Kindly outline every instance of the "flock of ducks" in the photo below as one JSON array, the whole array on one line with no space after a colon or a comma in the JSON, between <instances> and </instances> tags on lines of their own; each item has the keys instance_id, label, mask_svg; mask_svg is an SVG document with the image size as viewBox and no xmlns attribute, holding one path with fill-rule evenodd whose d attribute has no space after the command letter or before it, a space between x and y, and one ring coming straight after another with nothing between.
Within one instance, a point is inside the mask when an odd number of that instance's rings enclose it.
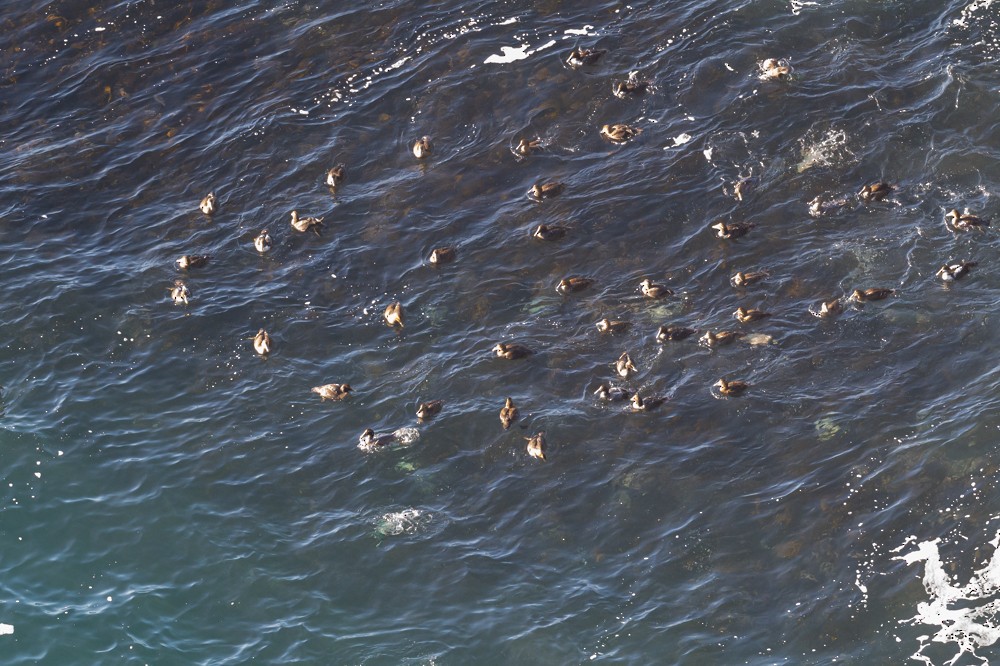
<instances>
[{"instance_id":1,"label":"flock of ducks","mask_svg":"<svg viewBox=\"0 0 1000 666\"><path fill-rule=\"evenodd\" d=\"M895 188L889 183L877 181L866 185L856 194L829 199L821 195L809 203L809 213L814 216L826 215L859 201L865 204L884 200ZM630 412L653 411L667 401L667 397L642 395L610 382L602 382L593 393L600 402L627 402ZM896 294L892 288L869 287L855 289L847 299L836 298L822 301L811 313L817 317L828 318L842 313L846 302L860 303L883 300ZM772 336L758 334L754 336L739 330L707 330L697 340L702 346L715 348L746 339L752 344L767 344ZM977 215L955 209L947 213L945 222L952 231L983 231L990 223ZM734 240L750 234L756 226L753 222L720 221L709 226L720 239ZM604 139L617 144L627 143L642 133L642 129L622 123L602 125L599 132ZM758 63L761 80L786 80L792 75L793 69L787 60L770 58ZM740 397L753 387L746 381L722 377L710 387L718 398ZM642 95L651 85L632 72L627 79L613 83L612 93L621 98ZM496 358L513 361L534 355L533 349L519 343L499 342L491 349ZM565 63L574 68L595 65L607 51L577 47L569 54ZM323 401L342 401L352 393L352 387L345 383L331 383L310 388ZM696 330L676 325L663 325L656 331L655 340L661 344L682 341L696 334ZM359 449L372 450L398 442L397 434L377 434L369 427L359 437ZM942 265L935 275L947 283L960 279L978 264L971 260ZM538 202L560 195L565 188L561 182L536 182L526 195ZM290 224L296 232L322 234L323 217L302 217L293 209ZM638 290L647 300L667 299L675 294L672 289L646 278L639 282ZM584 276L567 276L557 283L556 290L562 294L581 292L591 287L595 281ZM567 228L558 224L539 224L530 232L533 238L545 241L559 240L567 234ZM730 281L734 287L746 287L765 280L771 275L765 270L735 272ZM384 323L396 330L406 326L402 302L394 301L383 312ZM546 439L542 431L526 439L526 453L535 459L546 460ZM628 381L638 369L626 350L612 365L618 378ZM741 325L768 319L770 313L754 308L738 307L733 316ZM508 396L498 415L502 428L508 430L519 418L518 408ZM445 246L433 249L427 261L433 265L443 265L457 260L457 249ZM266 358L273 349L271 336L262 327L252 339L253 348L259 356ZM630 322L603 318L595 324L601 334L618 334L629 330ZM524 158L544 148L541 138L520 138L513 151ZM183 255L175 261L179 269L184 271L204 267L212 257L205 255ZM425 422L439 413L445 404L440 399L419 404L416 415L419 422ZM427 159L434 153L431 137L422 136L412 144L412 155L419 160ZM191 293L181 278L169 290L171 298L176 305L188 305ZM327 170L323 183L335 191L345 179L345 167L341 164ZM274 242L265 228L253 240L254 249L262 255L271 250ZM208 193L198 205L204 215L213 216L219 208L215 193ZM733 186L732 195L741 202L749 187L751 179L742 179Z\"/></svg>"}]
</instances>

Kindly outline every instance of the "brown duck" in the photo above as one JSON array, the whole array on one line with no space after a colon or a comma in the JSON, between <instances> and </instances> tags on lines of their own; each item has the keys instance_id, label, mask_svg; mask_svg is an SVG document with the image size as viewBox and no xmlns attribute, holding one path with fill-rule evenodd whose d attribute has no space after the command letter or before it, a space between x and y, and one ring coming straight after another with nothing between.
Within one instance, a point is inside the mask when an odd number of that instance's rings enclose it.
<instances>
[{"instance_id":1,"label":"brown duck","mask_svg":"<svg viewBox=\"0 0 1000 666\"><path fill-rule=\"evenodd\" d=\"M517 343L497 343L492 350L497 357L509 360L512 360L524 358L534 353L532 350L525 346Z\"/></svg>"},{"instance_id":2,"label":"brown duck","mask_svg":"<svg viewBox=\"0 0 1000 666\"><path fill-rule=\"evenodd\" d=\"M508 430L512 423L516 421L518 417L518 409L511 398L507 397L503 408L501 408L499 417L504 430Z\"/></svg>"},{"instance_id":3,"label":"brown duck","mask_svg":"<svg viewBox=\"0 0 1000 666\"><path fill-rule=\"evenodd\" d=\"M526 449L529 456L542 460L546 460L545 452L546 444L544 432L539 432L533 436L525 439L527 441L527 445Z\"/></svg>"},{"instance_id":4,"label":"brown duck","mask_svg":"<svg viewBox=\"0 0 1000 666\"><path fill-rule=\"evenodd\" d=\"M332 383L310 388L311 392L315 393L321 397L321 401L331 400L332 401L339 401L347 397L353 390L351 386L347 384L342 384Z\"/></svg>"},{"instance_id":5,"label":"brown duck","mask_svg":"<svg viewBox=\"0 0 1000 666\"><path fill-rule=\"evenodd\" d=\"M443 400L433 400L428 402L420 403L416 413L418 420L423 421L428 420L440 412L443 406Z\"/></svg>"}]
</instances>

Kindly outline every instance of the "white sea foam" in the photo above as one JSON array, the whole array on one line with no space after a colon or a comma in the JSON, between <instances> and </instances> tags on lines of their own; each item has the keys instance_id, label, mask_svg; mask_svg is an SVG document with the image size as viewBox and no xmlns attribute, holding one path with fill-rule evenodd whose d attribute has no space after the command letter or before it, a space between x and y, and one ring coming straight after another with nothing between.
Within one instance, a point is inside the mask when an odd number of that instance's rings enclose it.
<instances>
[{"instance_id":1,"label":"white sea foam","mask_svg":"<svg viewBox=\"0 0 1000 666\"><path fill-rule=\"evenodd\" d=\"M492 55L486 58L484 64L502 64L527 59L532 52L527 45L516 47L501 46L501 55Z\"/></svg>"},{"instance_id":2,"label":"white sea foam","mask_svg":"<svg viewBox=\"0 0 1000 666\"><path fill-rule=\"evenodd\" d=\"M799 15L804 7L810 7L819 6L820 2L805 0L790 0L791 10L793 15Z\"/></svg>"},{"instance_id":3,"label":"white sea foam","mask_svg":"<svg viewBox=\"0 0 1000 666\"><path fill-rule=\"evenodd\" d=\"M429 512L414 507L398 511L385 513L379 516L375 522L377 534L384 536L395 536L415 533L430 523L433 517Z\"/></svg>"},{"instance_id":4,"label":"white sea foam","mask_svg":"<svg viewBox=\"0 0 1000 666\"><path fill-rule=\"evenodd\" d=\"M919 636L920 646L910 659L932 666L933 662L923 651L933 643L953 645L957 652L947 664L955 664L964 654L988 664L990 659L978 655L975 650L996 644L1000 639L1000 550L995 550L991 560L973 573L968 583L963 586L946 573L939 548L941 538L917 543L914 550L894 558L910 564L924 562L923 585L930 600L917 604L917 614L912 618L901 620L901 624L926 625L937 628L931 636ZM916 543L916 537L909 537L896 552ZM1000 530L990 544L996 549L1000 541Z\"/></svg>"},{"instance_id":5,"label":"white sea foam","mask_svg":"<svg viewBox=\"0 0 1000 666\"><path fill-rule=\"evenodd\" d=\"M957 26L964 27L968 27L968 23L975 13L982 9L988 8L993 4L993 0L975 0L963 8L959 17L953 19L952 23Z\"/></svg>"}]
</instances>

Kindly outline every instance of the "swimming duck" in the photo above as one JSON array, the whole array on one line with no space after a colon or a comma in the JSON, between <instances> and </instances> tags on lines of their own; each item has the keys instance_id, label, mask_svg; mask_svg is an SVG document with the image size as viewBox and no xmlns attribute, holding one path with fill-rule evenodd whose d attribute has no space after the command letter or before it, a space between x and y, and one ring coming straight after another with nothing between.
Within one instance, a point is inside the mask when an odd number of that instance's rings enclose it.
<instances>
[{"instance_id":1,"label":"swimming duck","mask_svg":"<svg viewBox=\"0 0 1000 666\"><path fill-rule=\"evenodd\" d=\"M190 293L184 282L178 279L174 281L174 286L169 289L171 297L175 305L188 305L188 300Z\"/></svg>"},{"instance_id":2,"label":"swimming duck","mask_svg":"<svg viewBox=\"0 0 1000 666\"><path fill-rule=\"evenodd\" d=\"M338 165L329 169L326 174L325 184L332 189L335 189L343 179L345 175L345 168L343 164L338 164Z\"/></svg>"},{"instance_id":3,"label":"swimming duck","mask_svg":"<svg viewBox=\"0 0 1000 666\"><path fill-rule=\"evenodd\" d=\"M721 377L713 386L717 388L720 395L731 397L738 396L745 392L749 387L748 382L737 380L728 381Z\"/></svg>"},{"instance_id":4,"label":"swimming duck","mask_svg":"<svg viewBox=\"0 0 1000 666\"><path fill-rule=\"evenodd\" d=\"M261 231L259 235L254 238L254 247L260 254L264 254L272 248L272 240L267 230L266 229Z\"/></svg>"},{"instance_id":5,"label":"swimming duck","mask_svg":"<svg viewBox=\"0 0 1000 666\"><path fill-rule=\"evenodd\" d=\"M608 51L603 49L588 49L581 47L576 47L569 55L566 61L568 65L575 68L587 65L595 64Z\"/></svg>"},{"instance_id":6,"label":"swimming duck","mask_svg":"<svg viewBox=\"0 0 1000 666\"><path fill-rule=\"evenodd\" d=\"M523 156L527 156L536 151L541 149L542 145L542 142L540 138L531 139L521 138L515 149L515 152Z\"/></svg>"},{"instance_id":7,"label":"swimming duck","mask_svg":"<svg viewBox=\"0 0 1000 666\"><path fill-rule=\"evenodd\" d=\"M680 326L668 325L664 325L659 327L655 338L657 342L662 343L670 341L680 341L689 337L696 332L692 329Z\"/></svg>"},{"instance_id":8,"label":"swimming duck","mask_svg":"<svg viewBox=\"0 0 1000 666\"><path fill-rule=\"evenodd\" d=\"M179 268L183 270L186 270L190 268L200 268L205 266L212 257L208 255L183 255L175 261Z\"/></svg>"},{"instance_id":9,"label":"swimming duck","mask_svg":"<svg viewBox=\"0 0 1000 666\"><path fill-rule=\"evenodd\" d=\"M443 265L451 262L456 258L457 254L455 248L451 247L440 247L433 250L429 258L429 263L433 265Z\"/></svg>"},{"instance_id":10,"label":"swimming duck","mask_svg":"<svg viewBox=\"0 0 1000 666\"><path fill-rule=\"evenodd\" d=\"M765 80L783 80L789 78L793 71L792 66L785 59L768 58L759 63L760 75L760 79Z\"/></svg>"},{"instance_id":11,"label":"swimming duck","mask_svg":"<svg viewBox=\"0 0 1000 666\"><path fill-rule=\"evenodd\" d=\"M553 241L563 238L567 232L567 228L561 225L552 225L540 224L532 231L532 237L536 239L547 241Z\"/></svg>"},{"instance_id":12,"label":"swimming duck","mask_svg":"<svg viewBox=\"0 0 1000 666\"><path fill-rule=\"evenodd\" d=\"M577 276L569 276L561 280L557 286L556 290L560 293L564 294L582 291L588 288L593 284L593 280L589 278Z\"/></svg>"},{"instance_id":13,"label":"swimming duck","mask_svg":"<svg viewBox=\"0 0 1000 666\"><path fill-rule=\"evenodd\" d=\"M253 345L256 353L262 356L267 356L271 350L271 337L262 327L253 338Z\"/></svg>"},{"instance_id":14,"label":"swimming duck","mask_svg":"<svg viewBox=\"0 0 1000 666\"><path fill-rule=\"evenodd\" d=\"M617 143L624 143L639 135L643 131L639 128L635 128L626 124L617 124L609 125L605 124L600 130L601 136L610 141Z\"/></svg>"},{"instance_id":15,"label":"swimming duck","mask_svg":"<svg viewBox=\"0 0 1000 666\"><path fill-rule=\"evenodd\" d=\"M770 275L768 271L762 270L761 271L739 272L735 273L731 278L730 282L735 287L743 287L752 285L765 279Z\"/></svg>"},{"instance_id":16,"label":"swimming duck","mask_svg":"<svg viewBox=\"0 0 1000 666\"><path fill-rule=\"evenodd\" d=\"M323 225L323 218L309 217L300 218L295 209L291 213L291 225L294 230L301 232L305 232L312 230L317 236L321 236L321 229Z\"/></svg>"},{"instance_id":17,"label":"swimming duck","mask_svg":"<svg viewBox=\"0 0 1000 666\"><path fill-rule=\"evenodd\" d=\"M412 150L414 156L419 159L423 159L431 154L432 148L430 139L428 136L424 136L415 141Z\"/></svg>"},{"instance_id":18,"label":"swimming duck","mask_svg":"<svg viewBox=\"0 0 1000 666\"><path fill-rule=\"evenodd\" d=\"M401 302L397 301L386 306L384 313L384 320L387 325L391 327L395 327L404 328L404 316Z\"/></svg>"},{"instance_id":19,"label":"swimming duck","mask_svg":"<svg viewBox=\"0 0 1000 666\"><path fill-rule=\"evenodd\" d=\"M661 405L667 399L660 397L651 397L643 398L636 392L631 399L631 410L635 412L644 411L651 411Z\"/></svg>"},{"instance_id":20,"label":"swimming duck","mask_svg":"<svg viewBox=\"0 0 1000 666\"><path fill-rule=\"evenodd\" d=\"M647 91L649 85L648 81L636 79L636 72L632 72L627 80L614 82L612 87L612 91L615 96L624 99L630 95L635 96L641 95Z\"/></svg>"},{"instance_id":21,"label":"swimming duck","mask_svg":"<svg viewBox=\"0 0 1000 666\"><path fill-rule=\"evenodd\" d=\"M626 331L629 327L629 321L611 320L604 318L595 323L598 331L604 333L608 332L613 333L621 333Z\"/></svg>"},{"instance_id":22,"label":"swimming duck","mask_svg":"<svg viewBox=\"0 0 1000 666\"><path fill-rule=\"evenodd\" d=\"M500 411L500 419L503 429L507 430L518 417L518 409L511 398L507 396L504 407Z\"/></svg>"},{"instance_id":23,"label":"swimming duck","mask_svg":"<svg viewBox=\"0 0 1000 666\"><path fill-rule=\"evenodd\" d=\"M712 348L729 344L738 339L745 337L745 333L738 331L721 331L717 333L708 330L699 340L699 343L707 347Z\"/></svg>"},{"instance_id":24,"label":"swimming duck","mask_svg":"<svg viewBox=\"0 0 1000 666\"><path fill-rule=\"evenodd\" d=\"M646 278L641 281L639 286L641 292L645 297L655 299L662 298L673 295L673 291L665 286L658 284L654 284L650 279Z\"/></svg>"},{"instance_id":25,"label":"swimming duck","mask_svg":"<svg viewBox=\"0 0 1000 666\"><path fill-rule=\"evenodd\" d=\"M525 439L528 443L526 449L529 456L545 461L546 459L545 453L546 441L544 437L544 432L539 432L533 436Z\"/></svg>"},{"instance_id":26,"label":"swimming duck","mask_svg":"<svg viewBox=\"0 0 1000 666\"><path fill-rule=\"evenodd\" d=\"M624 388L603 383L593 392L600 400L614 402L624 400L628 397L628 393Z\"/></svg>"},{"instance_id":27,"label":"swimming duck","mask_svg":"<svg viewBox=\"0 0 1000 666\"><path fill-rule=\"evenodd\" d=\"M711 226L711 228L717 230L717 237L725 239L736 239L744 236L757 225L751 222L719 222Z\"/></svg>"},{"instance_id":28,"label":"swimming duck","mask_svg":"<svg viewBox=\"0 0 1000 666\"><path fill-rule=\"evenodd\" d=\"M618 375L624 379L628 379L636 370L636 366L634 366L633 362L628 352L626 350L615 363L615 368Z\"/></svg>"},{"instance_id":29,"label":"swimming duck","mask_svg":"<svg viewBox=\"0 0 1000 666\"><path fill-rule=\"evenodd\" d=\"M831 317L841 313L843 310L843 306L841 301L838 297L821 303L819 309L815 312L816 316L823 318Z\"/></svg>"},{"instance_id":30,"label":"swimming duck","mask_svg":"<svg viewBox=\"0 0 1000 666\"><path fill-rule=\"evenodd\" d=\"M394 434L388 434L376 435L371 428L366 428L361 435L359 439L359 448L364 449L372 449L388 445L397 440Z\"/></svg>"},{"instance_id":31,"label":"swimming duck","mask_svg":"<svg viewBox=\"0 0 1000 666\"><path fill-rule=\"evenodd\" d=\"M332 401L340 401L349 395L353 390L351 386L347 384L342 384L332 383L311 388L311 392L318 394L321 398L321 401L331 400Z\"/></svg>"},{"instance_id":32,"label":"swimming duck","mask_svg":"<svg viewBox=\"0 0 1000 666\"><path fill-rule=\"evenodd\" d=\"M216 203L216 198L214 193L209 193L200 201L199 207L202 213L209 216L213 215L216 211L217 208Z\"/></svg>"},{"instance_id":33,"label":"swimming duck","mask_svg":"<svg viewBox=\"0 0 1000 666\"><path fill-rule=\"evenodd\" d=\"M433 400L422 404L421 402L416 413L418 420L423 421L428 420L440 412L443 406L443 400Z\"/></svg>"},{"instance_id":34,"label":"swimming duck","mask_svg":"<svg viewBox=\"0 0 1000 666\"><path fill-rule=\"evenodd\" d=\"M948 264L942 265L940 269L936 272L936 276L940 277L944 282L952 282L961 278L968 274L972 267L977 266L977 262L959 262L952 264Z\"/></svg>"},{"instance_id":35,"label":"swimming duck","mask_svg":"<svg viewBox=\"0 0 1000 666\"><path fill-rule=\"evenodd\" d=\"M870 301L882 300L895 293L895 289L881 288L869 288L865 289L855 289L850 296L850 300L861 302Z\"/></svg>"},{"instance_id":36,"label":"swimming duck","mask_svg":"<svg viewBox=\"0 0 1000 666\"><path fill-rule=\"evenodd\" d=\"M891 185L882 181L878 181L864 186L858 193L859 198L865 202L875 202L883 200L895 188Z\"/></svg>"},{"instance_id":37,"label":"swimming duck","mask_svg":"<svg viewBox=\"0 0 1000 666\"><path fill-rule=\"evenodd\" d=\"M734 312L734 316L740 323L750 323L771 316L771 314L758 309L740 307Z\"/></svg>"},{"instance_id":38,"label":"swimming duck","mask_svg":"<svg viewBox=\"0 0 1000 666\"><path fill-rule=\"evenodd\" d=\"M528 196L537 201L559 195L564 190L564 185L559 182L554 182L542 183L538 182L529 191Z\"/></svg>"},{"instance_id":39,"label":"swimming duck","mask_svg":"<svg viewBox=\"0 0 1000 666\"><path fill-rule=\"evenodd\" d=\"M497 343L492 350L497 357L511 360L524 358L534 353L531 349L523 345L515 343Z\"/></svg>"},{"instance_id":40,"label":"swimming duck","mask_svg":"<svg viewBox=\"0 0 1000 666\"><path fill-rule=\"evenodd\" d=\"M950 222L952 228L965 231L972 230L977 230L981 231L990 225L989 221L971 213L960 213L956 208L947 213L946 218L946 222Z\"/></svg>"}]
</instances>

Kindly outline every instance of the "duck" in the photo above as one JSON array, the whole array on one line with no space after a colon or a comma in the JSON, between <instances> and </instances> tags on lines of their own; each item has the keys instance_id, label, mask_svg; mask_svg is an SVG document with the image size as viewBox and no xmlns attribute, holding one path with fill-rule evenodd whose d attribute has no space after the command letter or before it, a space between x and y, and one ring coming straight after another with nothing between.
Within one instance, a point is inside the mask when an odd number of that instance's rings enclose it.
<instances>
[{"instance_id":1,"label":"duck","mask_svg":"<svg viewBox=\"0 0 1000 666\"><path fill-rule=\"evenodd\" d=\"M837 298L821 302L819 309L814 313L821 318L829 318L841 313L843 310L843 306L841 300Z\"/></svg>"},{"instance_id":2,"label":"duck","mask_svg":"<svg viewBox=\"0 0 1000 666\"><path fill-rule=\"evenodd\" d=\"M539 182L532 186L528 194L529 197L537 201L558 196L564 189L564 184L559 182L553 182L543 183Z\"/></svg>"},{"instance_id":3,"label":"duck","mask_svg":"<svg viewBox=\"0 0 1000 666\"><path fill-rule=\"evenodd\" d=\"M639 80L633 71L627 80L614 82L612 86L612 91L615 96L624 99L629 96L637 96L646 92L649 86L649 82L644 80Z\"/></svg>"},{"instance_id":4,"label":"duck","mask_svg":"<svg viewBox=\"0 0 1000 666\"><path fill-rule=\"evenodd\" d=\"M256 250L261 254L268 252L272 247L273 243L271 238L269 235L268 230L264 229L260 233L259 235L255 237L253 242Z\"/></svg>"},{"instance_id":5,"label":"duck","mask_svg":"<svg viewBox=\"0 0 1000 666\"><path fill-rule=\"evenodd\" d=\"M882 288L868 288L866 289L855 289L850 296L850 300L861 302L882 300L896 293L894 289Z\"/></svg>"},{"instance_id":6,"label":"duck","mask_svg":"<svg viewBox=\"0 0 1000 666\"><path fill-rule=\"evenodd\" d=\"M759 309L751 308L738 307L733 316L741 323L750 323L771 316L771 313L765 312Z\"/></svg>"},{"instance_id":7,"label":"duck","mask_svg":"<svg viewBox=\"0 0 1000 666\"><path fill-rule=\"evenodd\" d=\"M423 136L415 141L412 148L413 155L418 159L423 159L427 157L431 154L432 150L431 139L427 136Z\"/></svg>"},{"instance_id":8,"label":"duck","mask_svg":"<svg viewBox=\"0 0 1000 666\"><path fill-rule=\"evenodd\" d=\"M504 408L501 408L499 416L503 429L507 430L518 417L518 410L511 397L506 397Z\"/></svg>"},{"instance_id":9,"label":"duck","mask_svg":"<svg viewBox=\"0 0 1000 666\"><path fill-rule=\"evenodd\" d=\"M186 270L190 268L200 268L205 266L212 257L209 255L183 255L175 261L175 262L181 270Z\"/></svg>"},{"instance_id":10,"label":"duck","mask_svg":"<svg viewBox=\"0 0 1000 666\"><path fill-rule=\"evenodd\" d=\"M696 332L692 329L683 326L667 325L661 325L658 330L655 337L656 341L660 343L671 341L681 341L689 337Z\"/></svg>"},{"instance_id":11,"label":"duck","mask_svg":"<svg viewBox=\"0 0 1000 666\"><path fill-rule=\"evenodd\" d=\"M455 260L457 253L454 247L447 246L443 247L435 248L432 252L428 260L430 264L438 266L449 263Z\"/></svg>"},{"instance_id":12,"label":"duck","mask_svg":"<svg viewBox=\"0 0 1000 666\"><path fill-rule=\"evenodd\" d=\"M735 287L746 287L762 281L771 275L765 270L759 270L761 271L738 272L733 275L730 280L731 284Z\"/></svg>"},{"instance_id":13,"label":"duck","mask_svg":"<svg viewBox=\"0 0 1000 666\"><path fill-rule=\"evenodd\" d=\"M497 343L492 350L497 357L509 360L512 360L524 358L534 353L532 350L525 346L517 343Z\"/></svg>"},{"instance_id":14,"label":"duck","mask_svg":"<svg viewBox=\"0 0 1000 666\"><path fill-rule=\"evenodd\" d=\"M628 392L622 387L610 385L606 383L602 383L593 393L599 399L603 401L616 402L624 400L628 398Z\"/></svg>"},{"instance_id":15,"label":"duck","mask_svg":"<svg viewBox=\"0 0 1000 666\"><path fill-rule=\"evenodd\" d=\"M971 230L976 230L981 231L990 225L989 221L970 213L960 213L957 209L953 209L946 214L946 223L950 222L952 228L958 230L966 231Z\"/></svg>"},{"instance_id":16,"label":"duck","mask_svg":"<svg viewBox=\"0 0 1000 666\"><path fill-rule=\"evenodd\" d=\"M404 316L401 302L396 301L387 305L384 311L384 320L387 325L391 327L395 327L404 328Z\"/></svg>"},{"instance_id":17,"label":"duck","mask_svg":"<svg viewBox=\"0 0 1000 666\"><path fill-rule=\"evenodd\" d=\"M708 330L699 340L700 344L707 347L712 348L729 344L738 339L744 338L746 334L740 331L728 331L724 330L717 333Z\"/></svg>"},{"instance_id":18,"label":"duck","mask_svg":"<svg viewBox=\"0 0 1000 666\"><path fill-rule=\"evenodd\" d=\"M601 57L607 53L607 50L601 49L589 49L581 47L577 47L572 50L566 61L569 66L576 68L588 65L594 65Z\"/></svg>"},{"instance_id":19,"label":"duck","mask_svg":"<svg viewBox=\"0 0 1000 666\"><path fill-rule=\"evenodd\" d=\"M330 400L333 401L339 401L347 397L354 389L348 384L331 383L319 386L313 387L309 390L320 396L322 401Z\"/></svg>"},{"instance_id":20,"label":"duck","mask_svg":"<svg viewBox=\"0 0 1000 666\"><path fill-rule=\"evenodd\" d=\"M175 305L188 305L189 301L188 301L190 293L189 290L183 281L179 279L174 281L174 286L169 289L171 297Z\"/></svg>"},{"instance_id":21,"label":"duck","mask_svg":"<svg viewBox=\"0 0 1000 666\"><path fill-rule=\"evenodd\" d=\"M600 130L601 136L610 141L616 143L624 143L632 139L641 134L642 130L625 124L606 124Z\"/></svg>"},{"instance_id":22,"label":"duck","mask_svg":"<svg viewBox=\"0 0 1000 666\"><path fill-rule=\"evenodd\" d=\"M626 350L615 363L615 368L618 375L624 379L627 379L637 370L628 352Z\"/></svg>"},{"instance_id":23,"label":"duck","mask_svg":"<svg viewBox=\"0 0 1000 666\"><path fill-rule=\"evenodd\" d=\"M735 239L743 237L752 229L757 225L751 222L719 222L711 226L711 228L717 230L717 237L725 239Z\"/></svg>"},{"instance_id":24,"label":"duck","mask_svg":"<svg viewBox=\"0 0 1000 666\"><path fill-rule=\"evenodd\" d=\"M527 441L527 445L526 449L529 456L542 460L546 460L545 451L546 445L546 441L544 436L544 432L539 432L531 437L524 439Z\"/></svg>"},{"instance_id":25,"label":"duck","mask_svg":"<svg viewBox=\"0 0 1000 666\"><path fill-rule=\"evenodd\" d=\"M599 332L604 333L621 333L627 331L630 325L628 321L614 320L610 320L607 318L603 318L596 323L596 326Z\"/></svg>"},{"instance_id":26,"label":"duck","mask_svg":"<svg viewBox=\"0 0 1000 666\"><path fill-rule=\"evenodd\" d=\"M893 191L894 187L888 183L881 181L877 181L866 185L859 191L858 196L863 202L873 202L882 201L887 195Z\"/></svg>"},{"instance_id":27,"label":"duck","mask_svg":"<svg viewBox=\"0 0 1000 666\"><path fill-rule=\"evenodd\" d=\"M759 62L760 76L761 80L784 80L789 78L793 72L792 66L784 59L769 58Z\"/></svg>"},{"instance_id":28,"label":"duck","mask_svg":"<svg viewBox=\"0 0 1000 666\"><path fill-rule=\"evenodd\" d=\"M443 400L433 400L424 403L420 403L417 410L416 415L419 421L424 421L428 420L440 412L443 406Z\"/></svg>"},{"instance_id":29,"label":"duck","mask_svg":"<svg viewBox=\"0 0 1000 666\"><path fill-rule=\"evenodd\" d=\"M967 275L973 267L978 266L977 262L969 262L961 261L953 264L946 264L941 266L936 273L936 276L941 278L944 282L953 282Z\"/></svg>"},{"instance_id":30,"label":"duck","mask_svg":"<svg viewBox=\"0 0 1000 666\"><path fill-rule=\"evenodd\" d=\"M522 138L519 142L515 149L516 153L522 156L527 156L541 149L542 147L542 140L539 138L530 139Z\"/></svg>"},{"instance_id":31,"label":"duck","mask_svg":"<svg viewBox=\"0 0 1000 666\"><path fill-rule=\"evenodd\" d=\"M323 225L323 218L309 217L300 218L296 210L291 211L291 225L294 230L301 232L305 232L312 230L317 236L321 236L321 229Z\"/></svg>"},{"instance_id":32,"label":"duck","mask_svg":"<svg viewBox=\"0 0 1000 666\"><path fill-rule=\"evenodd\" d=\"M736 380L729 381L723 378L721 378L712 386L717 388L720 395L728 397L733 397L738 396L745 392L750 387L746 381Z\"/></svg>"},{"instance_id":33,"label":"duck","mask_svg":"<svg viewBox=\"0 0 1000 666\"><path fill-rule=\"evenodd\" d=\"M633 412L648 411L655 409L665 402L666 399L662 397L652 397L642 398L637 391L631 398L631 409Z\"/></svg>"},{"instance_id":34,"label":"duck","mask_svg":"<svg viewBox=\"0 0 1000 666\"><path fill-rule=\"evenodd\" d=\"M270 335L261 327L253 339L253 347L257 354L261 356L266 356L270 353L272 340Z\"/></svg>"},{"instance_id":35,"label":"duck","mask_svg":"<svg viewBox=\"0 0 1000 666\"><path fill-rule=\"evenodd\" d=\"M394 434L388 434L376 435L374 431L370 428L366 428L360 436L358 448L370 450L391 444L397 440Z\"/></svg>"},{"instance_id":36,"label":"duck","mask_svg":"<svg viewBox=\"0 0 1000 666\"><path fill-rule=\"evenodd\" d=\"M211 216L217 211L216 196L210 192L200 201L199 207L202 213L206 215Z\"/></svg>"},{"instance_id":37,"label":"duck","mask_svg":"<svg viewBox=\"0 0 1000 666\"><path fill-rule=\"evenodd\" d=\"M329 169L326 173L325 183L329 188L334 189L338 186L345 176L345 168L343 164L339 164Z\"/></svg>"},{"instance_id":38,"label":"duck","mask_svg":"<svg viewBox=\"0 0 1000 666\"><path fill-rule=\"evenodd\" d=\"M655 299L664 298L673 295L674 292L670 289L663 285L653 283L650 279L646 278L640 282L639 287L642 294L648 298Z\"/></svg>"},{"instance_id":39,"label":"duck","mask_svg":"<svg viewBox=\"0 0 1000 666\"><path fill-rule=\"evenodd\" d=\"M569 276L561 280L555 289L560 293L563 294L582 291L592 286L594 281L589 278L578 276Z\"/></svg>"},{"instance_id":40,"label":"duck","mask_svg":"<svg viewBox=\"0 0 1000 666\"><path fill-rule=\"evenodd\" d=\"M532 232L531 236L536 239L546 241L554 241L565 237L567 230L566 226L558 225L539 224Z\"/></svg>"}]
</instances>

